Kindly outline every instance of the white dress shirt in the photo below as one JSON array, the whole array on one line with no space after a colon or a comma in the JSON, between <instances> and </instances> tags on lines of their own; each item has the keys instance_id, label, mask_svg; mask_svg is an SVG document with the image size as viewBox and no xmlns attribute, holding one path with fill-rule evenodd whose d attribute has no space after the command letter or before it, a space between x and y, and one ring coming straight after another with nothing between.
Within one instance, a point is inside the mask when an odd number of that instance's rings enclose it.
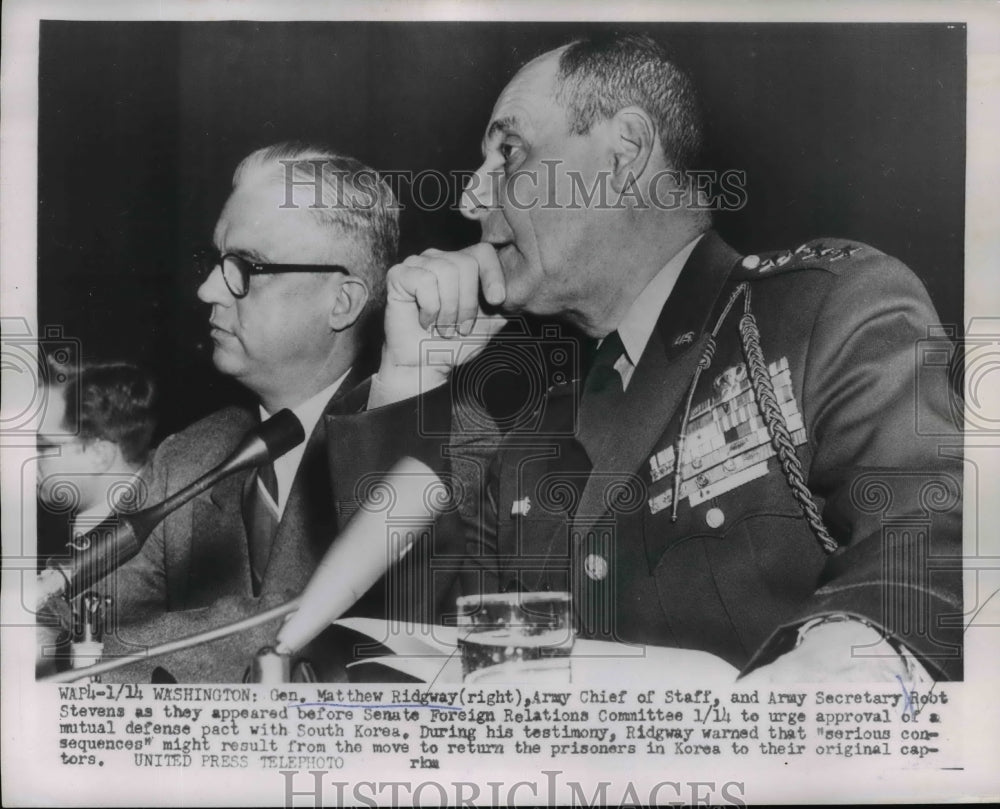
<instances>
[{"instance_id":1,"label":"white dress shirt","mask_svg":"<svg viewBox=\"0 0 1000 809\"><path fill-rule=\"evenodd\" d=\"M627 389L630 380L645 348L655 328L661 313L687 260L703 234L699 234L668 261L650 281L634 302L619 325L617 330L625 350L621 358L614 364L622 379L623 389Z\"/></svg>"}]
</instances>

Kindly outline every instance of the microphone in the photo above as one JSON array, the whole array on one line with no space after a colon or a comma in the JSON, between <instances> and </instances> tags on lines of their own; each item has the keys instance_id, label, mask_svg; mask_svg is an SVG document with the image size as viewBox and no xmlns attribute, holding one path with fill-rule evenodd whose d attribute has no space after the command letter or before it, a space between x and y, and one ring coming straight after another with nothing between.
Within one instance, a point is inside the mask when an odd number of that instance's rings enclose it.
<instances>
[{"instance_id":1,"label":"microphone","mask_svg":"<svg viewBox=\"0 0 1000 809\"><path fill-rule=\"evenodd\" d=\"M233 623L151 648L142 657L146 660L190 648L244 631L278 617L292 613L278 633L275 645L265 650L269 657L288 657L304 647L352 606L396 562L405 556L418 536L449 504L448 492L441 480L427 465L405 456L371 489L362 506L326 554L301 595L278 607ZM121 658L83 668L59 673L38 679L45 682L68 682L105 673L132 664L135 659ZM398 525L399 531L390 530L393 525Z\"/></svg>"},{"instance_id":2,"label":"microphone","mask_svg":"<svg viewBox=\"0 0 1000 809\"><path fill-rule=\"evenodd\" d=\"M72 598L139 553L152 530L168 515L231 474L275 460L305 440L304 428L290 409L283 409L246 434L231 454L220 464L189 485L157 505L129 514L114 514L96 527L68 544L72 551L71 560L60 562L50 559L48 568L38 575L36 585L36 611L52 598L62 594Z\"/></svg>"},{"instance_id":3,"label":"microphone","mask_svg":"<svg viewBox=\"0 0 1000 809\"><path fill-rule=\"evenodd\" d=\"M398 561L409 551L419 534L432 523L448 504L448 492L441 480L427 465L411 457L403 457L370 492L364 503L325 555L300 597L297 611L292 614L277 634L275 650L278 654L292 654L300 650L351 607Z\"/></svg>"}]
</instances>

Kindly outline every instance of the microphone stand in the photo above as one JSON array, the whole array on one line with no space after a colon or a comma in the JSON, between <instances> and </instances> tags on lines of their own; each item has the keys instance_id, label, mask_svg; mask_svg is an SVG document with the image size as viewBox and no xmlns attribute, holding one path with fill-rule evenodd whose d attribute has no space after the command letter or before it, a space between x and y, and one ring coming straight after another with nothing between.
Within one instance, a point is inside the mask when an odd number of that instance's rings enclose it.
<instances>
[{"instance_id":1,"label":"microphone stand","mask_svg":"<svg viewBox=\"0 0 1000 809\"><path fill-rule=\"evenodd\" d=\"M328 626L347 611L391 566L405 556L416 539L417 529L430 525L445 506L441 480L429 467L414 458L404 457L393 466L380 482L385 491L394 493L394 506L407 515L406 530L394 531L385 555L373 553L372 537L384 532L391 519L375 502L366 502L326 553L301 595L281 606L231 624L154 647L146 652L144 659L175 652L225 637L291 613L296 613L278 631L274 647L266 647L258 652L250 668L270 682L279 681L292 656L299 652ZM127 658L48 676L41 682L69 682L86 677L91 677L129 665L136 660Z\"/></svg>"},{"instance_id":2,"label":"microphone stand","mask_svg":"<svg viewBox=\"0 0 1000 809\"><path fill-rule=\"evenodd\" d=\"M302 425L290 410L285 408L249 432L226 460L159 504L131 514L116 514L67 546L72 550L72 558L67 566L49 559L49 565L36 579L36 610L41 610L49 600L61 595L71 599L139 553L150 533L168 515L231 474L275 459L305 440Z\"/></svg>"},{"instance_id":3,"label":"microphone stand","mask_svg":"<svg viewBox=\"0 0 1000 809\"><path fill-rule=\"evenodd\" d=\"M191 647L210 642L244 631L295 611L301 602L300 596L284 604L264 612L233 623L165 643L147 650L141 658L131 657L120 658L39 678L38 682L55 683L65 683L96 676L125 667L140 660L147 660L183 650Z\"/></svg>"}]
</instances>

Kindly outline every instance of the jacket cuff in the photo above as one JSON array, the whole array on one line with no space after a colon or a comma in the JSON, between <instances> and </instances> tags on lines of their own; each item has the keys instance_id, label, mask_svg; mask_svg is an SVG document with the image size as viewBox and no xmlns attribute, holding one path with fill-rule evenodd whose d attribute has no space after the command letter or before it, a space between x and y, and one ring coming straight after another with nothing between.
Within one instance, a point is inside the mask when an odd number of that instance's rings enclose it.
<instances>
[{"instance_id":1,"label":"jacket cuff","mask_svg":"<svg viewBox=\"0 0 1000 809\"><path fill-rule=\"evenodd\" d=\"M904 650L915 658L935 680L955 681L963 679L962 635L961 617L947 599L925 591L920 595L925 598L921 605L926 610L924 621L917 621L914 616L898 616L896 621L885 615L887 603L902 604L915 597L913 591L889 593L885 585L873 584L855 586L825 594L821 592L810 602L808 610L776 629L754 654L739 676L772 662L796 647L803 626L814 620L842 616L865 623L880 632L897 651Z\"/></svg>"}]
</instances>

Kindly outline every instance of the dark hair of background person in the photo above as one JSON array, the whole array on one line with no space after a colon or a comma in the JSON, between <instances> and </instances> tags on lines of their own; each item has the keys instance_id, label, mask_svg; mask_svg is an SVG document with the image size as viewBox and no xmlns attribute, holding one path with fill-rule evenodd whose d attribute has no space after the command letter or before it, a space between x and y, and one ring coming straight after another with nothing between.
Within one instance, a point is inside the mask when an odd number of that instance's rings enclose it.
<instances>
[{"instance_id":1,"label":"dark hair of background person","mask_svg":"<svg viewBox=\"0 0 1000 809\"><path fill-rule=\"evenodd\" d=\"M63 427L84 441L104 440L117 444L127 464L142 465L148 457L156 424L156 387L149 373L130 363L110 361L85 364L77 374L72 375L67 383L65 396L67 404Z\"/></svg>"}]
</instances>

